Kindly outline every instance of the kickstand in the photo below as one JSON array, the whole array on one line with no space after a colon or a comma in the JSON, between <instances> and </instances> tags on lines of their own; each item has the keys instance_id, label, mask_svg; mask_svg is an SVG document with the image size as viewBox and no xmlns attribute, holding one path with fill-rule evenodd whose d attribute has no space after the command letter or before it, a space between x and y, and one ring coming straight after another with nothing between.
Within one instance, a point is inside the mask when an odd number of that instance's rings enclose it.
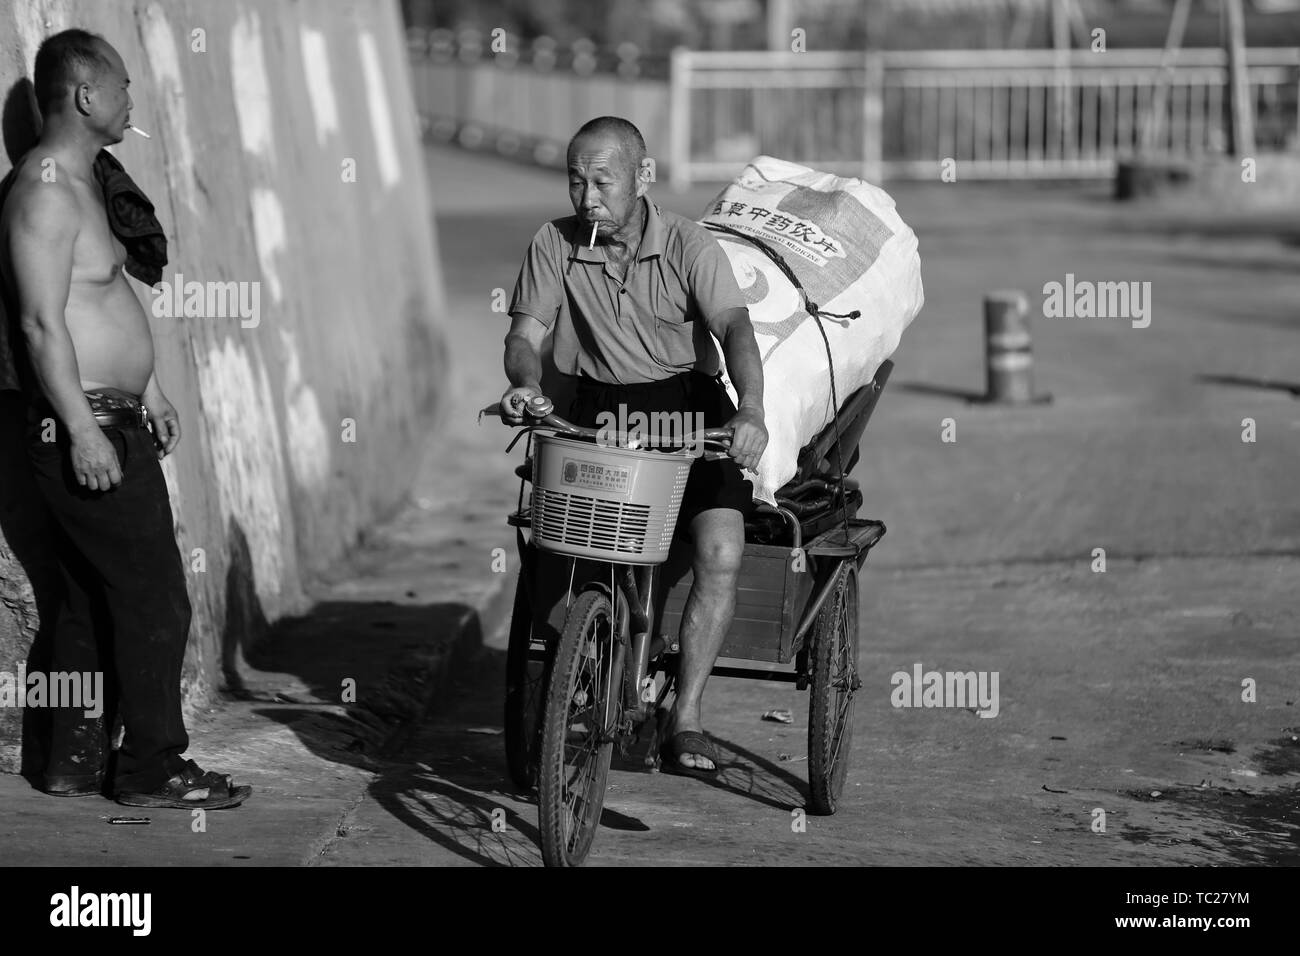
<instances>
[{"instance_id":1,"label":"kickstand","mask_svg":"<svg viewBox=\"0 0 1300 956\"><path fill-rule=\"evenodd\" d=\"M658 772L661 762L661 751L666 738L667 725L671 717L675 700L675 682L670 679L665 685L658 702L650 742L650 746L645 757L645 765Z\"/></svg>"}]
</instances>

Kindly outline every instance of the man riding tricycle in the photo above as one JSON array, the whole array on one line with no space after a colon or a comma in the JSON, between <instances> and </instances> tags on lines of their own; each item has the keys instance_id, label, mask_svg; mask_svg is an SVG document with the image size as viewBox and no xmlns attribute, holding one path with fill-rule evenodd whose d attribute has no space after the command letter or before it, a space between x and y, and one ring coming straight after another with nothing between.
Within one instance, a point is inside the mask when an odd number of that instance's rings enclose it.
<instances>
[{"instance_id":1,"label":"man riding tricycle","mask_svg":"<svg viewBox=\"0 0 1300 956\"><path fill-rule=\"evenodd\" d=\"M548 866L581 864L598 825L613 748L630 753L649 737L643 760L661 771L708 779L718 776L722 757L704 730L702 700L709 675L779 677L812 689L809 742L810 810L832 813L844 782L856 672L857 572L885 526L855 516L862 496L843 472L891 366L884 362L873 381L850 396L833 420L800 454L796 476L767 504L755 504L752 474L768 445L763 396L763 366L745 300L726 254L708 228L659 208L646 194L652 171L641 135L628 121L604 116L579 129L568 149L569 192L575 215L545 223L530 243L512 298L504 367L510 383L497 411L530 434L520 477L533 488L509 521L516 526L521 562L507 663L506 746L511 778L522 787L538 786L542 851ZM561 415L542 390L542 347L551 333L554 364L574 395ZM795 665L795 674L716 666L719 656ZM718 342L738 400L729 398L712 338Z\"/></svg>"}]
</instances>

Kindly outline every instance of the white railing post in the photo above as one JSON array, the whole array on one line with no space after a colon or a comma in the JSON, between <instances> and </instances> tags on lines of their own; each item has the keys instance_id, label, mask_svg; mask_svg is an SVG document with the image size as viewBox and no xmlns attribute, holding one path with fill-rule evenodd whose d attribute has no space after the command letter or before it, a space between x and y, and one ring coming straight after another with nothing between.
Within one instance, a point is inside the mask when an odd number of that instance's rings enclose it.
<instances>
[{"instance_id":1,"label":"white railing post","mask_svg":"<svg viewBox=\"0 0 1300 956\"><path fill-rule=\"evenodd\" d=\"M864 56L864 64L862 154L862 178L870 182L879 183L883 173L884 84L885 80L885 69L882 55L876 51L868 50Z\"/></svg>"},{"instance_id":2,"label":"white railing post","mask_svg":"<svg viewBox=\"0 0 1300 956\"><path fill-rule=\"evenodd\" d=\"M1228 29L1227 47L1228 51L1228 82L1231 110L1230 132L1233 156L1238 158L1254 156L1256 149L1253 114L1254 104L1246 64L1244 14L1240 0L1223 0Z\"/></svg>"},{"instance_id":3,"label":"white railing post","mask_svg":"<svg viewBox=\"0 0 1300 956\"><path fill-rule=\"evenodd\" d=\"M691 52L683 47L675 47L671 52L669 118L670 140L669 146L670 164L669 170L671 187L676 191L683 191L691 186L690 153L691 118L690 114Z\"/></svg>"}]
</instances>

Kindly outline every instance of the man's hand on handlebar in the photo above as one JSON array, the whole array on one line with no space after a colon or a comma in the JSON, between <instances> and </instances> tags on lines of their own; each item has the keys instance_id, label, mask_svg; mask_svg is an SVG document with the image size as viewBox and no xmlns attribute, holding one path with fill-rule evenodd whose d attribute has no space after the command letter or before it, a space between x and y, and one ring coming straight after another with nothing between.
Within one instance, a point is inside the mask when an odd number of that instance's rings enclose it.
<instances>
[{"instance_id":1,"label":"man's hand on handlebar","mask_svg":"<svg viewBox=\"0 0 1300 956\"><path fill-rule=\"evenodd\" d=\"M524 421L524 407L531 398L542 395L541 388L530 385L518 387L511 387L504 393L500 403L503 421L513 425L521 425Z\"/></svg>"},{"instance_id":2,"label":"man's hand on handlebar","mask_svg":"<svg viewBox=\"0 0 1300 956\"><path fill-rule=\"evenodd\" d=\"M764 416L761 410L750 408L742 408L727 422L726 427L732 428L734 432L729 451L730 456L743 468L751 470L756 469L768 442L768 435L764 422Z\"/></svg>"}]
</instances>

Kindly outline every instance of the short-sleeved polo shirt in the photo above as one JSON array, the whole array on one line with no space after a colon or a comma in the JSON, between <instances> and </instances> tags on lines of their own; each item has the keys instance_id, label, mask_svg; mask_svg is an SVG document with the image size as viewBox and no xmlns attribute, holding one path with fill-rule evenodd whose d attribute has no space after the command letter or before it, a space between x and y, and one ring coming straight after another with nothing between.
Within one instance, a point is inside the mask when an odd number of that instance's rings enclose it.
<instances>
[{"instance_id":1,"label":"short-sleeved polo shirt","mask_svg":"<svg viewBox=\"0 0 1300 956\"><path fill-rule=\"evenodd\" d=\"M515 286L509 312L531 315L554 332L553 357L559 371L612 384L657 381L690 369L713 375L719 371L718 353L708 332L726 310L747 307L725 252L706 227L660 208L647 197L642 197L646 214L640 249L621 281L609 264L602 244L588 250L576 215L553 220L541 227L530 244Z\"/></svg>"}]
</instances>

